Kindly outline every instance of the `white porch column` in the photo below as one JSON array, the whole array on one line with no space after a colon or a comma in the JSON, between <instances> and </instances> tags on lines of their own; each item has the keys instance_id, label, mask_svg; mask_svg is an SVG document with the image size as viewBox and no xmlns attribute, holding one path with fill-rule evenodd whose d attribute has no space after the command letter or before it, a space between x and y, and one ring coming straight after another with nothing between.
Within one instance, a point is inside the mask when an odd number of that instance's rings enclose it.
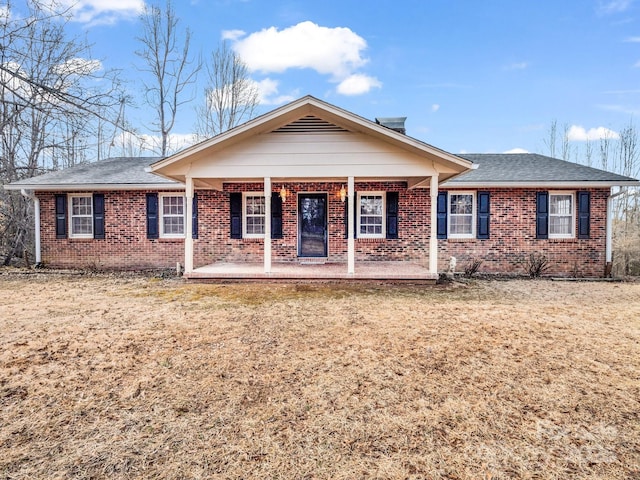
<instances>
[{"instance_id":1,"label":"white porch column","mask_svg":"<svg viewBox=\"0 0 640 480\"><path fill-rule=\"evenodd\" d=\"M438 174L434 174L431 178L430 185L430 199L431 203L430 222L429 258L429 272L437 275L438 263L438 251L437 228L437 209L438 187Z\"/></svg>"},{"instance_id":2,"label":"white porch column","mask_svg":"<svg viewBox=\"0 0 640 480\"><path fill-rule=\"evenodd\" d=\"M348 246L348 274L355 274L355 241L354 237L355 225L355 190L355 181L353 175L348 178Z\"/></svg>"},{"instance_id":3,"label":"white porch column","mask_svg":"<svg viewBox=\"0 0 640 480\"><path fill-rule=\"evenodd\" d=\"M264 180L265 213L264 238L264 273L271 273L271 198L272 194L271 177L265 177Z\"/></svg>"},{"instance_id":4,"label":"white porch column","mask_svg":"<svg viewBox=\"0 0 640 480\"><path fill-rule=\"evenodd\" d=\"M193 259L194 253L193 230L193 208L194 186L193 177L187 176L185 180L186 186L185 190L186 200L186 214L185 223L186 227L185 232L185 248L184 269L184 273L189 273L193 272Z\"/></svg>"}]
</instances>

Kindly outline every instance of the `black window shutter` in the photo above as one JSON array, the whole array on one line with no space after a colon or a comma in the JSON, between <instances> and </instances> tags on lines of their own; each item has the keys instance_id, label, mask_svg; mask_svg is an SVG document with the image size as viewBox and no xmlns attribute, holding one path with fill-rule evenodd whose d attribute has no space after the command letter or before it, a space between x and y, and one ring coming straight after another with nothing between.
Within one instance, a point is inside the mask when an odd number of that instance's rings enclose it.
<instances>
[{"instance_id":1,"label":"black window shutter","mask_svg":"<svg viewBox=\"0 0 640 480\"><path fill-rule=\"evenodd\" d=\"M398 214L399 192L386 192L386 239L398 239Z\"/></svg>"},{"instance_id":2,"label":"black window shutter","mask_svg":"<svg viewBox=\"0 0 640 480\"><path fill-rule=\"evenodd\" d=\"M577 195L578 197L578 238L582 239L586 239L590 238L590 192L586 191L579 191Z\"/></svg>"},{"instance_id":3,"label":"black window shutter","mask_svg":"<svg viewBox=\"0 0 640 480\"><path fill-rule=\"evenodd\" d=\"M490 239L490 193L487 191L479 191L477 195L478 199L477 214L477 239Z\"/></svg>"},{"instance_id":4,"label":"black window shutter","mask_svg":"<svg viewBox=\"0 0 640 480\"><path fill-rule=\"evenodd\" d=\"M359 227L358 222L358 211L360 203L358 199L357 192L354 192L354 197L353 195L354 201L354 239L357 238L358 234Z\"/></svg>"},{"instance_id":5,"label":"black window shutter","mask_svg":"<svg viewBox=\"0 0 640 480\"><path fill-rule=\"evenodd\" d=\"M344 203L344 227L345 229L344 238L348 240L348 223L349 201L349 197L346 197ZM358 222L358 218L357 213L358 215L357 207L358 203L357 198L357 192L354 192L354 234L354 238L357 238Z\"/></svg>"},{"instance_id":6,"label":"black window shutter","mask_svg":"<svg viewBox=\"0 0 640 480\"><path fill-rule=\"evenodd\" d=\"M271 239L278 239L283 238L282 217L282 199L278 193L271 195Z\"/></svg>"},{"instance_id":7,"label":"black window shutter","mask_svg":"<svg viewBox=\"0 0 640 480\"><path fill-rule=\"evenodd\" d=\"M104 206L104 194L100 193L93 194L93 219L94 239L105 239L105 229Z\"/></svg>"},{"instance_id":8,"label":"black window shutter","mask_svg":"<svg viewBox=\"0 0 640 480\"><path fill-rule=\"evenodd\" d=\"M67 238L67 196L63 194L55 195L55 204L56 226L56 238L61 239Z\"/></svg>"},{"instance_id":9,"label":"black window shutter","mask_svg":"<svg viewBox=\"0 0 640 480\"><path fill-rule=\"evenodd\" d=\"M159 238L159 216L158 193L146 193L146 209L147 231L147 239L155 239Z\"/></svg>"},{"instance_id":10,"label":"black window shutter","mask_svg":"<svg viewBox=\"0 0 640 480\"><path fill-rule=\"evenodd\" d=\"M344 238L348 240L348 219L349 205L349 201L348 196L343 203L344 209Z\"/></svg>"},{"instance_id":11,"label":"black window shutter","mask_svg":"<svg viewBox=\"0 0 640 480\"><path fill-rule=\"evenodd\" d=\"M235 193L230 193L230 237L236 239L242 239L242 193L238 192L233 192Z\"/></svg>"},{"instance_id":12,"label":"black window shutter","mask_svg":"<svg viewBox=\"0 0 640 480\"><path fill-rule=\"evenodd\" d=\"M542 192L537 192L536 213L536 238L541 239L548 239L548 192L544 191Z\"/></svg>"},{"instance_id":13,"label":"black window shutter","mask_svg":"<svg viewBox=\"0 0 640 480\"><path fill-rule=\"evenodd\" d=\"M447 192L439 192L437 198L437 239L447 239L447 208L448 196Z\"/></svg>"},{"instance_id":14,"label":"black window shutter","mask_svg":"<svg viewBox=\"0 0 640 480\"><path fill-rule=\"evenodd\" d=\"M192 238L197 240L198 236L198 198L197 193L194 192L192 203Z\"/></svg>"}]
</instances>

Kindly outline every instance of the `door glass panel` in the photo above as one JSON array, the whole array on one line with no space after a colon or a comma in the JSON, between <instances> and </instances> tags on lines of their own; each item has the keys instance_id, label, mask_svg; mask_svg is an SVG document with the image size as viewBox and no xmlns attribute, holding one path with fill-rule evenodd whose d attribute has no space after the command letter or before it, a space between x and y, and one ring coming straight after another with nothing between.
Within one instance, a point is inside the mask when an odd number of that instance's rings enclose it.
<instances>
[{"instance_id":1,"label":"door glass panel","mask_svg":"<svg viewBox=\"0 0 640 480\"><path fill-rule=\"evenodd\" d=\"M327 255L327 243L326 194L310 194L308 195L300 195L299 200L299 255L307 257L322 257Z\"/></svg>"}]
</instances>

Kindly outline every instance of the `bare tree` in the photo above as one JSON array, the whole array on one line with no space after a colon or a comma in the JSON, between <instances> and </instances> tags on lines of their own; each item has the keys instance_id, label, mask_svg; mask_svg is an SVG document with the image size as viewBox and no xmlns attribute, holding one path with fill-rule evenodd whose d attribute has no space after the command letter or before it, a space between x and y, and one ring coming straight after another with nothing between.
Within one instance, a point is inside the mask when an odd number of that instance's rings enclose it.
<instances>
[{"instance_id":1,"label":"bare tree","mask_svg":"<svg viewBox=\"0 0 640 480\"><path fill-rule=\"evenodd\" d=\"M211 137L234 127L243 122L252 118L259 104L259 92L256 84L250 79L248 68L237 53L230 49L227 42L223 42L211 55L210 60L206 65L207 73L207 85L205 89L204 104L197 108L197 116L196 133L200 139Z\"/></svg>"},{"instance_id":2,"label":"bare tree","mask_svg":"<svg viewBox=\"0 0 640 480\"><path fill-rule=\"evenodd\" d=\"M167 1L164 9L156 5L146 6L141 18L142 28L142 35L136 39L142 44L141 50L135 52L142 60L145 66L140 69L150 74L151 79L144 83L146 99L156 112L155 129L161 136L160 155L167 156L169 146L169 136L175 124L179 107L191 99L184 100L187 88L195 82L201 64L190 57L191 32L188 28L183 31L178 28L179 20L174 11L171 2Z\"/></svg>"},{"instance_id":3,"label":"bare tree","mask_svg":"<svg viewBox=\"0 0 640 480\"><path fill-rule=\"evenodd\" d=\"M548 138L544 139L544 143L548 150L548 155L551 157L556 158L557 129L557 121L555 118L551 123L548 132Z\"/></svg>"},{"instance_id":4,"label":"bare tree","mask_svg":"<svg viewBox=\"0 0 640 480\"><path fill-rule=\"evenodd\" d=\"M0 20L0 184L34 176L45 171L71 165L90 159L89 149L95 149L94 132L99 118L107 122L114 99L115 76L101 71L101 62L88 58L88 46L82 41L67 38L65 26L68 19L64 12L56 12L34 0L25 2L29 12L21 14L12 10L13 4L9 3ZM0 190L0 250L4 256L2 263L8 264L14 256L22 254L29 246L33 231L31 204L19 194Z\"/></svg>"},{"instance_id":5,"label":"bare tree","mask_svg":"<svg viewBox=\"0 0 640 480\"><path fill-rule=\"evenodd\" d=\"M627 275L640 273L640 203L639 192L637 188L624 187L616 199L615 206L616 227L614 237L614 266L616 270ZM619 155L618 164L620 173L627 176L636 177L640 174L640 151L638 147L638 133L633 123L629 122L619 133Z\"/></svg>"},{"instance_id":6,"label":"bare tree","mask_svg":"<svg viewBox=\"0 0 640 480\"><path fill-rule=\"evenodd\" d=\"M571 146L569 140L569 131L570 127L568 123L563 124L562 145L562 153L561 158L566 161L570 161L571 150Z\"/></svg>"}]
</instances>

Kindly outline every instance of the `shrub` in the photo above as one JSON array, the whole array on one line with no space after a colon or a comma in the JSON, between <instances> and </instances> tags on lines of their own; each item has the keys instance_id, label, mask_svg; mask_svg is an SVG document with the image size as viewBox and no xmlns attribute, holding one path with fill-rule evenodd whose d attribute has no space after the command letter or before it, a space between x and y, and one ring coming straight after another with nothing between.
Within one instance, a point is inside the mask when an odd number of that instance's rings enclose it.
<instances>
[{"instance_id":1,"label":"shrub","mask_svg":"<svg viewBox=\"0 0 640 480\"><path fill-rule=\"evenodd\" d=\"M476 257L471 257L465 265L464 270L464 278L470 278L477 273L479 269L483 262L483 260Z\"/></svg>"},{"instance_id":2,"label":"shrub","mask_svg":"<svg viewBox=\"0 0 640 480\"><path fill-rule=\"evenodd\" d=\"M524 267L529 276L533 278L538 278L546 271L550 268L550 264L548 258L543 254L537 252L533 252L526 257L524 261Z\"/></svg>"}]
</instances>

